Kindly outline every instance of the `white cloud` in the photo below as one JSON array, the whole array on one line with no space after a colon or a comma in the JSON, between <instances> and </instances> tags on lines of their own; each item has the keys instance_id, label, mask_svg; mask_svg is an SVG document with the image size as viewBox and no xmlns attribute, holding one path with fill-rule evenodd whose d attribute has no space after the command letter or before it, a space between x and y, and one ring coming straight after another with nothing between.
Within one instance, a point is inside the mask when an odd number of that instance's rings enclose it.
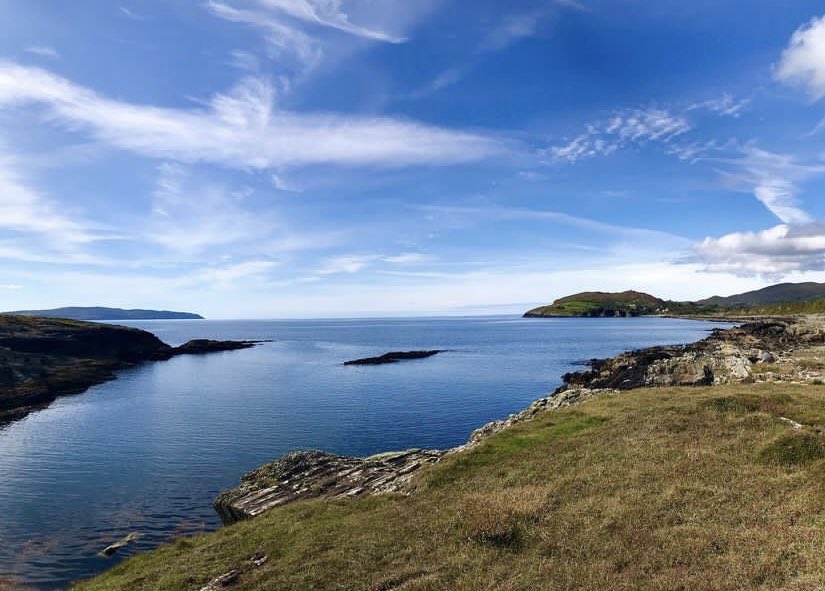
<instances>
[{"instance_id":1,"label":"white cloud","mask_svg":"<svg viewBox=\"0 0 825 591\"><path fill-rule=\"evenodd\" d=\"M363 38L393 43L402 43L404 39L385 32L353 24L344 9L344 2L340 0L256 0L259 5L301 21L335 29Z\"/></svg>"},{"instance_id":2,"label":"white cloud","mask_svg":"<svg viewBox=\"0 0 825 591\"><path fill-rule=\"evenodd\" d=\"M689 261L702 263L708 271L730 273L742 276L760 276L775 278L796 272L825 270L825 225L821 222L798 226L781 225L759 232L736 232L717 238L708 237L694 246L695 256Z\"/></svg>"},{"instance_id":3,"label":"white cloud","mask_svg":"<svg viewBox=\"0 0 825 591\"><path fill-rule=\"evenodd\" d=\"M722 116L729 116L734 118L738 118L742 112L751 102L749 98L741 99L737 99L732 95L728 93L723 93L721 97L694 104L686 110L691 111L701 109L705 109Z\"/></svg>"},{"instance_id":4,"label":"white cloud","mask_svg":"<svg viewBox=\"0 0 825 591\"><path fill-rule=\"evenodd\" d=\"M790 224L805 224L812 221L811 216L801 208L796 196L798 191L797 184L825 171L825 165L801 164L792 156L765 151L751 146L746 148L742 157L726 161L734 166L735 171L722 175L727 183L737 190L752 191L755 197L782 222Z\"/></svg>"},{"instance_id":5,"label":"white cloud","mask_svg":"<svg viewBox=\"0 0 825 591\"><path fill-rule=\"evenodd\" d=\"M345 255L328 258L320 268L316 270L316 275L327 275L343 273L355 273L362 270L375 261L380 259L380 255Z\"/></svg>"},{"instance_id":6,"label":"white cloud","mask_svg":"<svg viewBox=\"0 0 825 591\"><path fill-rule=\"evenodd\" d=\"M302 69L310 69L318 64L323 54L321 43L298 28L289 26L278 19L264 12L253 10L239 9L219 1L209 0L206 6L214 15L225 20L248 25L261 30L270 49L270 57L277 59L294 59Z\"/></svg>"},{"instance_id":7,"label":"white cloud","mask_svg":"<svg viewBox=\"0 0 825 591\"><path fill-rule=\"evenodd\" d=\"M792 36L788 45L784 51L775 73L777 79L784 83L805 88L811 97L816 100L823 98L825 94L825 15L812 20L798 29Z\"/></svg>"},{"instance_id":8,"label":"white cloud","mask_svg":"<svg viewBox=\"0 0 825 591\"><path fill-rule=\"evenodd\" d=\"M427 262L432 258L421 253L413 252L409 252L407 253L402 253L398 255L384 257L382 260L388 263L405 265L410 264L419 264Z\"/></svg>"},{"instance_id":9,"label":"white cloud","mask_svg":"<svg viewBox=\"0 0 825 591\"><path fill-rule=\"evenodd\" d=\"M547 10L538 10L530 12L512 15L505 17L501 23L491 31L482 46L482 50L489 51L494 51L504 49L518 41L535 35L542 20L548 16Z\"/></svg>"},{"instance_id":10,"label":"white cloud","mask_svg":"<svg viewBox=\"0 0 825 591\"><path fill-rule=\"evenodd\" d=\"M0 228L25 233L35 233L46 237L49 241L66 247L91 242L99 238L89 225L75 220L65 214L55 202L44 196L29 185L19 172L21 165L12 155L0 152Z\"/></svg>"},{"instance_id":11,"label":"white cloud","mask_svg":"<svg viewBox=\"0 0 825 591\"><path fill-rule=\"evenodd\" d=\"M351 274L359 272L376 263L387 263L393 265L414 265L423 263L432 259L422 253L408 252L395 255L371 254L348 255L338 256L327 258L320 268L315 271L315 276L321 276L345 273Z\"/></svg>"},{"instance_id":12,"label":"white cloud","mask_svg":"<svg viewBox=\"0 0 825 591\"><path fill-rule=\"evenodd\" d=\"M185 169L178 165L166 163L159 167L159 175L152 202L152 213L141 234L141 238L161 245L167 250L179 256L195 257L205 252L214 252L229 245L247 245L257 249L270 236L279 232L280 224L269 214L261 212L251 213L242 205L246 195L241 191L233 191L219 184L192 178Z\"/></svg>"},{"instance_id":13,"label":"white cloud","mask_svg":"<svg viewBox=\"0 0 825 591\"><path fill-rule=\"evenodd\" d=\"M667 109L649 108L618 112L608 120L591 124L586 127L586 131L565 144L551 147L543 152L552 160L573 162L592 157L609 155L620 149L633 145L641 145L651 142L669 143L674 138L687 132L692 128L684 116L672 114Z\"/></svg>"},{"instance_id":14,"label":"white cloud","mask_svg":"<svg viewBox=\"0 0 825 591\"><path fill-rule=\"evenodd\" d=\"M582 11L586 10L585 6L576 0L551 0L539 9L525 12L511 14L504 17L500 23L490 31L481 46L480 51L497 51L505 49L520 40L536 36L540 30L542 23L552 16L554 7L562 7Z\"/></svg>"},{"instance_id":15,"label":"white cloud","mask_svg":"<svg viewBox=\"0 0 825 591\"><path fill-rule=\"evenodd\" d=\"M620 244L635 251L645 249L652 244L656 246L649 250L657 257L664 250L677 250L689 247L690 241L680 236L661 231L606 223L600 221L550 210L497 206L451 206L429 205L416 208L429 214L441 223L484 222L504 222L508 221L547 222L578 228L592 234L607 236L611 241L609 249L615 251ZM604 252L600 247L599 252Z\"/></svg>"},{"instance_id":16,"label":"white cloud","mask_svg":"<svg viewBox=\"0 0 825 591\"><path fill-rule=\"evenodd\" d=\"M286 179L281 175L273 173L270 178L271 178L272 184L277 190L285 192L298 193L302 193L302 190L299 186L295 185Z\"/></svg>"},{"instance_id":17,"label":"white cloud","mask_svg":"<svg viewBox=\"0 0 825 591\"><path fill-rule=\"evenodd\" d=\"M43 57L54 59L60 58L60 54L52 47L48 46L38 45L36 46L30 46L26 47L25 52L29 53Z\"/></svg>"},{"instance_id":18,"label":"white cloud","mask_svg":"<svg viewBox=\"0 0 825 591\"><path fill-rule=\"evenodd\" d=\"M316 164L401 166L412 165L439 165L475 161L508 151L501 141L473 133L452 130L386 117L362 117L325 114L304 114L278 110L274 104L275 90L266 79L247 77L228 93L214 95L207 107L187 110L138 105L106 98L45 70L0 61L0 108L13 108L37 103L45 107L52 123L63 123L75 130L85 131L101 142L145 156L189 162L204 162L239 168L261 169Z\"/></svg>"},{"instance_id":19,"label":"white cloud","mask_svg":"<svg viewBox=\"0 0 825 591\"><path fill-rule=\"evenodd\" d=\"M368 0L207 0L205 6L216 17L251 27L261 33L268 49L268 57L278 61L281 71L286 66L295 66L299 74L305 75L321 62L324 56L336 57L348 53L354 42L363 41L396 44L406 41L405 32L436 5L435 0L418 0L411 2L404 0L383 0L379 3Z\"/></svg>"},{"instance_id":20,"label":"white cloud","mask_svg":"<svg viewBox=\"0 0 825 591\"><path fill-rule=\"evenodd\" d=\"M211 266L187 275L183 277L182 284L205 284L209 286L218 288L237 287L238 283L251 277L265 276L269 271L278 266L277 262L266 260L248 260L240 263L220 266Z\"/></svg>"},{"instance_id":21,"label":"white cloud","mask_svg":"<svg viewBox=\"0 0 825 591\"><path fill-rule=\"evenodd\" d=\"M132 20L140 21L147 20L145 16L134 11L127 7L123 6L119 6L118 9L121 14L125 17Z\"/></svg>"}]
</instances>

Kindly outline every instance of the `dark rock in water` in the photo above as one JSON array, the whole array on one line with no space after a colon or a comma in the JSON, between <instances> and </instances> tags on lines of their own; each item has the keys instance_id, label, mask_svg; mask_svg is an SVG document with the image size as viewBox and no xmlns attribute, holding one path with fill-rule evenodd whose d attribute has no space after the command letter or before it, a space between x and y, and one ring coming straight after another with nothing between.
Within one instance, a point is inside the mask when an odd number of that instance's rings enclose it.
<instances>
[{"instance_id":1,"label":"dark rock in water","mask_svg":"<svg viewBox=\"0 0 825 591\"><path fill-rule=\"evenodd\" d=\"M346 498L364 495L407 491L413 474L424 465L438 461L446 452L414 449L401 452L392 452L364 458L340 456L319 451L301 451L293 452L244 476L239 487L225 492L218 496L213 505L223 521L227 524L254 517L268 510L297 500L315 498Z\"/></svg>"},{"instance_id":2,"label":"dark rock in water","mask_svg":"<svg viewBox=\"0 0 825 591\"><path fill-rule=\"evenodd\" d=\"M230 351L243 349L252 347L264 341L226 341L203 339L195 339L173 349L174 355L189 354L204 354L222 351Z\"/></svg>"},{"instance_id":3,"label":"dark rock in water","mask_svg":"<svg viewBox=\"0 0 825 591\"><path fill-rule=\"evenodd\" d=\"M423 350L421 351L389 352L377 357L372 357L353 360L345 362L344 365L376 365L394 363L404 360L410 360L428 358L440 353L445 352L444 350Z\"/></svg>"},{"instance_id":4,"label":"dark rock in water","mask_svg":"<svg viewBox=\"0 0 825 591\"><path fill-rule=\"evenodd\" d=\"M114 378L117 370L148 361L167 360L177 355L241 349L256 345L251 341L218 341L196 340L178 347L171 347L150 333L136 328L71 320L9 315L0 315L0 423L21 418L33 410L44 407L59 396L83 392L89 387Z\"/></svg>"}]
</instances>

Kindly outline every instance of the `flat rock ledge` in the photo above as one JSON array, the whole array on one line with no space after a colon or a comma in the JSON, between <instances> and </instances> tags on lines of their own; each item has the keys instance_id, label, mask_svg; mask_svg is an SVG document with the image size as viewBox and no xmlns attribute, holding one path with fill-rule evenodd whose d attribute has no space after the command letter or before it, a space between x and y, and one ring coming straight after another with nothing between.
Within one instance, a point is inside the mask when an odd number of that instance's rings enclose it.
<instances>
[{"instance_id":1,"label":"flat rock ledge","mask_svg":"<svg viewBox=\"0 0 825 591\"><path fill-rule=\"evenodd\" d=\"M410 491L410 481L414 473L423 466L436 462L446 453L439 450L410 449L406 451L385 453L364 458L342 456L318 451L299 451L293 452L244 476L239 487L220 494L212 504L225 524L255 517L268 510L297 500L317 498L345 498L396 492L404 493Z\"/></svg>"}]
</instances>

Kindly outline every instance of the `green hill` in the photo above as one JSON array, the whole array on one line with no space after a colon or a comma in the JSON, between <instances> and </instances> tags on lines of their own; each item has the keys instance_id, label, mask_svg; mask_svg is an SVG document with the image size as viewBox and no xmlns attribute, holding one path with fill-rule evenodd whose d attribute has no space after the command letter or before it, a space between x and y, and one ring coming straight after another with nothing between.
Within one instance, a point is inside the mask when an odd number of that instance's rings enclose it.
<instances>
[{"instance_id":1,"label":"green hill","mask_svg":"<svg viewBox=\"0 0 825 591\"><path fill-rule=\"evenodd\" d=\"M627 291L619 293L599 292L584 292L558 299L548 306L544 306L533 309L524 314L525 317L618 317L637 316L658 313L666 307L664 301L649 294L633 291Z\"/></svg>"}]
</instances>

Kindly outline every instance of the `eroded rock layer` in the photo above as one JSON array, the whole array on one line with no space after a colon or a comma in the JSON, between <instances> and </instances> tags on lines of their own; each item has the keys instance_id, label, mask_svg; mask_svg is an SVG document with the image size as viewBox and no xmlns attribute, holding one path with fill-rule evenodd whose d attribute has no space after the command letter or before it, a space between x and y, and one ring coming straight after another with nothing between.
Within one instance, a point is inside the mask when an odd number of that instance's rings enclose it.
<instances>
[{"instance_id":1,"label":"eroded rock layer","mask_svg":"<svg viewBox=\"0 0 825 591\"><path fill-rule=\"evenodd\" d=\"M401 452L392 452L364 458L342 456L318 451L299 451L293 452L244 476L239 487L222 493L214 502L214 506L225 524L254 517L270 509L301 499L320 498L342 498L393 492L407 492L412 474L424 465L436 462L444 455L443 451L414 449Z\"/></svg>"}]
</instances>

